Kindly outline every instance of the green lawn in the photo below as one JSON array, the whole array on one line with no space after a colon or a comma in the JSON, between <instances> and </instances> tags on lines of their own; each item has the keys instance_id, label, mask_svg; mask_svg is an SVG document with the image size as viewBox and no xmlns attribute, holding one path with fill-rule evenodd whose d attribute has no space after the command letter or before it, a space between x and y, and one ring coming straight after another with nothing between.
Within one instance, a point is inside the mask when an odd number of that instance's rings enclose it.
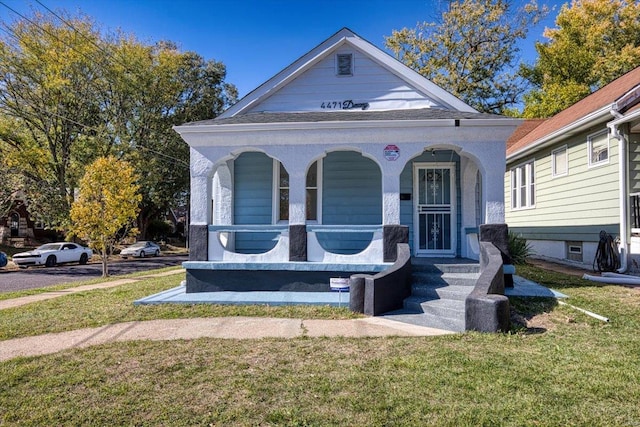
<instances>
[{"instance_id":1,"label":"green lawn","mask_svg":"<svg viewBox=\"0 0 640 427\"><path fill-rule=\"evenodd\" d=\"M422 338L315 338L244 340L203 339L188 341L116 343L40 357L16 359L0 363L0 425L247 425L322 426L326 425L475 426L640 426L640 290L614 286L601 286L581 279L528 267L519 267L518 273L570 295L569 303L611 318L607 324L547 299L511 299L517 322L511 334L484 334L474 333ZM345 309L298 307L291 308L200 306L132 307L131 300L178 284L181 275L105 290L88 292L0 312L0 336L4 339L121 321L180 317L237 315L340 318L352 316Z\"/></svg>"}]
</instances>

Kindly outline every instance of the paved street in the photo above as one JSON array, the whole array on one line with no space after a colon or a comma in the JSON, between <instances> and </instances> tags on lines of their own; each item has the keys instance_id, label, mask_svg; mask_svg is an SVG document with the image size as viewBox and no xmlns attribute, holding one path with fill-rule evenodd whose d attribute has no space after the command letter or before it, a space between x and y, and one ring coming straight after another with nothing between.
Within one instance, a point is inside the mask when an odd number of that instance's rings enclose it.
<instances>
[{"instance_id":1,"label":"paved street","mask_svg":"<svg viewBox=\"0 0 640 427\"><path fill-rule=\"evenodd\" d=\"M0 292L6 292L45 287L60 284L100 277L102 273L102 266L98 257L94 257L92 263L85 265L71 264L58 266L50 268L42 267L31 267L27 269L8 271L0 270ZM143 259L129 258L125 260L117 259L109 263L109 272L112 277L136 272L161 268L169 266L178 266L189 258L185 255L170 255Z\"/></svg>"}]
</instances>

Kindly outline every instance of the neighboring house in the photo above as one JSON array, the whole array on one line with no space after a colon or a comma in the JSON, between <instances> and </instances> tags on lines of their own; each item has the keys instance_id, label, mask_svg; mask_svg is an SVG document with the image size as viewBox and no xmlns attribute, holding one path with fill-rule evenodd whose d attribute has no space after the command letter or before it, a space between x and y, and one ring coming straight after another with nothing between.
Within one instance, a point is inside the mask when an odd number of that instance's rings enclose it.
<instances>
[{"instance_id":1,"label":"neighboring house","mask_svg":"<svg viewBox=\"0 0 640 427\"><path fill-rule=\"evenodd\" d=\"M191 148L190 260L187 264L187 292L216 289L215 280L204 271L242 268L246 271L269 269L327 270L355 272L394 261L397 242L408 242L415 257L462 257L478 259L476 229L482 223L504 223L503 178L506 142L521 120L480 113L346 28L340 30L238 102L217 118L174 127Z\"/></svg>"},{"instance_id":2,"label":"neighboring house","mask_svg":"<svg viewBox=\"0 0 640 427\"><path fill-rule=\"evenodd\" d=\"M640 250L640 66L547 120L525 122L508 141L505 186L506 219L510 229L526 238L538 256L568 260L592 266L602 230L619 239L622 267L637 267Z\"/></svg>"},{"instance_id":3,"label":"neighboring house","mask_svg":"<svg viewBox=\"0 0 640 427\"><path fill-rule=\"evenodd\" d=\"M0 218L0 243L21 247L19 246L31 245L44 231L40 225L31 220L25 202L20 198L16 198L6 216Z\"/></svg>"}]
</instances>

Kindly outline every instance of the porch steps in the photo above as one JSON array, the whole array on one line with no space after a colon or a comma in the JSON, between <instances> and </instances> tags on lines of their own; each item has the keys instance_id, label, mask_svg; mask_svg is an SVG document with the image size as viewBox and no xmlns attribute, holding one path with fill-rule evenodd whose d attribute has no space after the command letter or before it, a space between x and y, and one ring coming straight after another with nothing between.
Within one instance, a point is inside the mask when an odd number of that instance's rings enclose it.
<instances>
[{"instance_id":1,"label":"porch steps","mask_svg":"<svg viewBox=\"0 0 640 427\"><path fill-rule=\"evenodd\" d=\"M403 309L384 314L389 319L435 328L459 332L465 331L465 299L472 290L479 276L479 264L424 264L413 266L412 283L412 295L405 299Z\"/></svg>"}]
</instances>

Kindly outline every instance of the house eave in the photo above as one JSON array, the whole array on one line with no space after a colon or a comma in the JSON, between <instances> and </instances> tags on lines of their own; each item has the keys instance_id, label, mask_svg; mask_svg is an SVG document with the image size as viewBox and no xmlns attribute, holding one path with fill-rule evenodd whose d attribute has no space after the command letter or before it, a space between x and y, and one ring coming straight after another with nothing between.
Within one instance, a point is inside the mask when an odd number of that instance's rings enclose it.
<instances>
[{"instance_id":1,"label":"house eave","mask_svg":"<svg viewBox=\"0 0 640 427\"><path fill-rule=\"evenodd\" d=\"M306 122L260 123L230 124L207 124L174 126L173 129L180 134L213 133L227 133L285 131L308 130L377 129L382 128L387 129L396 128L445 127L499 127L506 126L515 127L520 123L520 119L505 118L507 119L443 119L421 120L387 120L365 121L340 121Z\"/></svg>"},{"instance_id":2,"label":"house eave","mask_svg":"<svg viewBox=\"0 0 640 427\"><path fill-rule=\"evenodd\" d=\"M506 158L507 162L511 162L519 160L528 155L541 149L563 140L570 136L583 131L591 127L596 123L602 122L606 122L608 118L612 117L611 112L617 108L615 103L601 108L553 132L510 154Z\"/></svg>"}]
</instances>

